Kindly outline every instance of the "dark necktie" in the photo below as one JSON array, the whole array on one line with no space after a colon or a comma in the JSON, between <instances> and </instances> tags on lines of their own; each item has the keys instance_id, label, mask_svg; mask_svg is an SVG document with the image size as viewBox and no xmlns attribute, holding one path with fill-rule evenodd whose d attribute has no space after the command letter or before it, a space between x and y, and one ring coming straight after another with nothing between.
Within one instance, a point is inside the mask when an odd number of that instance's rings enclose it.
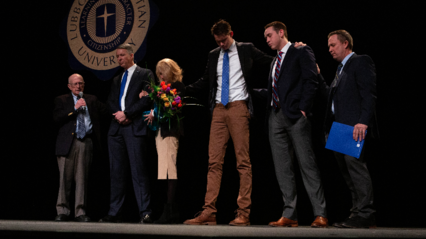
<instances>
[{"instance_id":1,"label":"dark necktie","mask_svg":"<svg viewBox=\"0 0 426 239\"><path fill-rule=\"evenodd\" d=\"M85 115L85 110L83 110L80 106L80 110L79 108L77 118L78 123L77 136L77 138L83 139L84 138L86 134L85 122L84 113ZM80 99L80 97L77 98Z\"/></svg>"},{"instance_id":2,"label":"dark necktie","mask_svg":"<svg viewBox=\"0 0 426 239\"><path fill-rule=\"evenodd\" d=\"M228 51L229 50L225 51L223 58L222 75L222 82L221 103L225 106L226 106L229 100L229 58Z\"/></svg>"},{"instance_id":3,"label":"dark necktie","mask_svg":"<svg viewBox=\"0 0 426 239\"><path fill-rule=\"evenodd\" d=\"M338 66L334 80L332 84L332 87L336 87L336 84L337 86L339 80L339 76L343 66L343 64L339 64Z\"/></svg>"},{"instance_id":4,"label":"dark necktie","mask_svg":"<svg viewBox=\"0 0 426 239\"><path fill-rule=\"evenodd\" d=\"M127 80L128 74L128 72L127 69L123 77L121 84L120 91L119 100L120 110L122 110L121 105L122 96L123 96Z\"/></svg>"},{"instance_id":5,"label":"dark necktie","mask_svg":"<svg viewBox=\"0 0 426 239\"><path fill-rule=\"evenodd\" d=\"M277 57L277 59L275 69L275 73L273 78L274 82L273 91L273 102L274 110L276 110L279 108L278 105L279 98L278 100L277 86L278 78L281 66L282 56L283 52L281 51L280 51Z\"/></svg>"}]
</instances>

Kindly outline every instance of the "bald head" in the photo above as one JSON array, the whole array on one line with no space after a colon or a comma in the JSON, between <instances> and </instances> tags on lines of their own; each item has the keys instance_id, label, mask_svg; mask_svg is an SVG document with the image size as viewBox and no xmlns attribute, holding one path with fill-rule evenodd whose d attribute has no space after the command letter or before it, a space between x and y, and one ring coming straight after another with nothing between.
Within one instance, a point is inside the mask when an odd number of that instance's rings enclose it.
<instances>
[{"instance_id":1,"label":"bald head","mask_svg":"<svg viewBox=\"0 0 426 239\"><path fill-rule=\"evenodd\" d=\"M70 76L68 80L68 88L70 89L73 94L77 96L78 94L84 90L84 81L82 76L78 74L74 74Z\"/></svg>"}]
</instances>

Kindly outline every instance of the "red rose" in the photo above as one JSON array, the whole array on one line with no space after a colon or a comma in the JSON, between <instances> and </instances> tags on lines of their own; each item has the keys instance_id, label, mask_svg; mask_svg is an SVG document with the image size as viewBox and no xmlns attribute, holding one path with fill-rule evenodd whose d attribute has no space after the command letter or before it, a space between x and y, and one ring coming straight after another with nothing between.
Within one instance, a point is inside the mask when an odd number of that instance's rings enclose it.
<instances>
[{"instance_id":1,"label":"red rose","mask_svg":"<svg viewBox=\"0 0 426 239\"><path fill-rule=\"evenodd\" d=\"M170 85L172 84L167 84L168 87L172 86Z\"/></svg>"},{"instance_id":2,"label":"red rose","mask_svg":"<svg viewBox=\"0 0 426 239\"><path fill-rule=\"evenodd\" d=\"M160 85L162 86L166 84L165 83L163 80Z\"/></svg>"},{"instance_id":3,"label":"red rose","mask_svg":"<svg viewBox=\"0 0 426 239\"><path fill-rule=\"evenodd\" d=\"M182 105L180 102L178 105L179 108L183 106Z\"/></svg>"},{"instance_id":4,"label":"red rose","mask_svg":"<svg viewBox=\"0 0 426 239\"><path fill-rule=\"evenodd\" d=\"M176 104L175 100L174 102L173 100L172 105L175 106Z\"/></svg>"},{"instance_id":5,"label":"red rose","mask_svg":"<svg viewBox=\"0 0 426 239\"><path fill-rule=\"evenodd\" d=\"M164 91L168 88L167 87L166 85L163 85L162 88Z\"/></svg>"}]
</instances>

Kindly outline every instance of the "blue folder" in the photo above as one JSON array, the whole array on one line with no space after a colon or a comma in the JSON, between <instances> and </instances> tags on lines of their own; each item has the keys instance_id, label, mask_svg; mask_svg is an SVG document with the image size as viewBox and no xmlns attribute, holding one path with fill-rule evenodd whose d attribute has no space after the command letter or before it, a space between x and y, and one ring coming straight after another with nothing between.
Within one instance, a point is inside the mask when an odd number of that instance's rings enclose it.
<instances>
[{"instance_id":1,"label":"blue folder","mask_svg":"<svg viewBox=\"0 0 426 239\"><path fill-rule=\"evenodd\" d=\"M365 141L366 140L356 141L353 138L353 133L354 127L336 122L333 122L327 141L325 148L347 155L357 158L359 158Z\"/></svg>"}]
</instances>

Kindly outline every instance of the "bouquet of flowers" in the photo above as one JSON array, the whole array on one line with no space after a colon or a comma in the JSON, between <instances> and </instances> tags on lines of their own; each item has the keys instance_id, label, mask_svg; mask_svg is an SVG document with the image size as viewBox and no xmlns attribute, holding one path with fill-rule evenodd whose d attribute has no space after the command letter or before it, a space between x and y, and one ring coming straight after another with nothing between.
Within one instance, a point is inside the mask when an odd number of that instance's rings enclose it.
<instances>
[{"instance_id":1,"label":"bouquet of flowers","mask_svg":"<svg viewBox=\"0 0 426 239\"><path fill-rule=\"evenodd\" d=\"M156 105L158 110L158 114L161 117L157 117L158 121L165 122L169 122L169 129L171 126L171 121L174 117L178 122L178 127L180 124L180 120L184 118L179 116L185 103L182 102L182 98L177 94L180 93L175 90L170 88L171 84L167 84L163 81L159 86L155 85L155 81L151 81L149 97L154 101Z\"/></svg>"}]
</instances>

